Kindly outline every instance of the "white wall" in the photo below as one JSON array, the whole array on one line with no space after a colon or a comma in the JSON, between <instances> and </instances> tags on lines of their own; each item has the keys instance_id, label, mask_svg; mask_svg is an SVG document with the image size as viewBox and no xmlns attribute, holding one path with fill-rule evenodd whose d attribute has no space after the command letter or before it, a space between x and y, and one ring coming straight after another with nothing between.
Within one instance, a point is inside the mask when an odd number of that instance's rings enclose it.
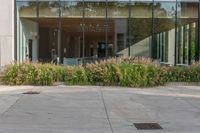
<instances>
[{"instance_id":1,"label":"white wall","mask_svg":"<svg viewBox=\"0 0 200 133\"><path fill-rule=\"evenodd\" d=\"M25 50L28 49L28 42L30 38L32 41L32 61L37 61L38 59L38 48L37 39L36 37L37 33L36 28L37 30L37 24L36 22L24 19L22 21L22 28L23 34L22 32L25 42L25 43L23 47L24 51L23 50L24 57L23 61L24 60L26 59Z\"/></svg>"},{"instance_id":2,"label":"white wall","mask_svg":"<svg viewBox=\"0 0 200 133\"><path fill-rule=\"evenodd\" d=\"M147 37L149 38L146 38L135 44L130 47L131 56L135 56L150 57L151 53L149 52L151 52L150 48L151 42L151 37ZM175 54L175 29L171 29L173 30L168 31L168 38L167 36L168 40L168 62L165 63L172 65L173 65L175 61L174 62L175 57L174 52ZM125 55L123 56L128 56L128 48L127 48L123 50L118 53Z\"/></svg>"},{"instance_id":3,"label":"white wall","mask_svg":"<svg viewBox=\"0 0 200 133\"><path fill-rule=\"evenodd\" d=\"M135 44L131 45L130 50L130 52L131 56L135 56L150 57L150 47L151 37L149 37L145 38L146 39L140 41ZM123 50L118 52L119 54L123 54L124 56L128 56L128 48L126 48L125 43L126 45L127 31L127 19L116 19L115 22L115 52L117 52L117 34L119 33L123 33L124 35L124 48Z\"/></svg>"},{"instance_id":4,"label":"white wall","mask_svg":"<svg viewBox=\"0 0 200 133\"><path fill-rule=\"evenodd\" d=\"M175 29L171 29L173 30L168 31L168 64L169 64L173 65L175 61Z\"/></svg>"},{"instance_id":5,"label":"white wall","mask_svg":"<svg viewBox=\"0 0 200 133\"><path fill-rule=\"evenodd\" d=\"M144 38L146 39L142 40L141 41L134 44L130 46L130 56L138 56L145 57L149 58L150 56L150 50L151 52L150 47L151 37L147 37L149 38ZM129 48L127 48L123 50L118 53L125 55L123 56L128 56L128 52Z\"/></svg>"},{"instance_id":6,"label":"white wall","mask_svg":"<svg viewBox=\"0 0 200 133\"><path fill-rule=\"evenodd\" d=\"M13 60L14 62L14 0L1 0L0 17L0 66L3 66L12 62Z\"/></svg>"}]
</instances>

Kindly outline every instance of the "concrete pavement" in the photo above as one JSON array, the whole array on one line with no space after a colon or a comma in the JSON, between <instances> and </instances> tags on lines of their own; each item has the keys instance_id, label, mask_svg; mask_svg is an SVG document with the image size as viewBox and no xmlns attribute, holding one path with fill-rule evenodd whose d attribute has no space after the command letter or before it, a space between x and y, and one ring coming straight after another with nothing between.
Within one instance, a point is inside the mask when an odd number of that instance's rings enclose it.
<instances>
[{"instance_id":1,"label":"concrete pavement","mask_svg":"<svg viewBox=\"0 0 200 133\"><path fill-rule=\"evenodd\" d=\"M62 86L44 87L22 86L14 87L0 86L0 133L200 133L200 87L194 86L172 86L143 89L130 88L110 87L86 86ZM163 128L163 130L137 130L133 124L134 123L155 123L155 122L160 124ZM38 91L41 93L37 95L25 95L21 93L29 91Z\"/></svg>"}]
</instances>

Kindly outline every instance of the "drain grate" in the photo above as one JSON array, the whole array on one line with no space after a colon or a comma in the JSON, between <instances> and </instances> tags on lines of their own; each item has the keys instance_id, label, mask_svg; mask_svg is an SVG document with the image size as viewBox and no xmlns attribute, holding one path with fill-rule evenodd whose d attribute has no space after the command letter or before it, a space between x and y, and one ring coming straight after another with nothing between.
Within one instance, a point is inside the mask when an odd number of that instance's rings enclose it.
<instances>
[{"instance_id":1,"label":"drain grate","mask_svg":"<svg viewBox=\"0 0 200 133\"><path fill-rule=\"evenodd\" d=\"M137 129L138 130L151 130L164 129L157 123L134 123L134 125Z\"/></svg>"},{"instance_id":2,"label":"drain grate","mask_svg":"<svg viewBox=\"0 0 200 133\"><path fill-rule=\"evenodd\" d=\"M25 92L21 94L30 94L28 95L40 94L40 92L34 91L27 91L29 92Z\"/></svg>"}]
</instances>

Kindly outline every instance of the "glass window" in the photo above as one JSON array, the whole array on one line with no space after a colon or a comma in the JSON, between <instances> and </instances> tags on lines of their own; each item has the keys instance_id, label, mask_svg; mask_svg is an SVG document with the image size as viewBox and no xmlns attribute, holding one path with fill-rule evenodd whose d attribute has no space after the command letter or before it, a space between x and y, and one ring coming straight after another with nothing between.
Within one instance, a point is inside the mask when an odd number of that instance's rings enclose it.
<instances>
[{"instance_id":1,"label":"glass window","mask_svg":"<svg viewBox=\"0 0 200 133\"><path fill-rule=\"evenodd\" d=\"M112 52L111 54L110 52L110 56L116 55L115 56L121 55L126 56L130 55L129 54L128 32L129 28L128 29L129 17L129 2L128 0L120 1L116 0L114 1L108 1L108 7L107 11L108 17L107 15L108 21L108 29L109 27L108 34L108 42L114 47L110 48Z\"/></svg>"},{"instance_id":2,"label":"glass window","mask_svg":"<svg viewBox=\"0 0 200 133\"><path fill-rule=\"evenodd\" d=\"M39 1L39 20L38 18L39 24L39 60L43 62L50 62L52 61L56 63L58 62L60 55L60 29L59 25L60 7L59 1L58 0L56 1Z\"/></svg>"},{"instance_id":3,"label":"glass window","mask_svg":"<svg viewBox=\"0 0 200 133\"><path fill-rule=\"evenodd\" d=\"M106 1L104 0L97 0L95 1L85 0L84 5L84 44L85 50L84 49L85 54L85 58L86 56L87 58L85 62L89 62L91 60L96 60L102 58L106 58L108 55L109 51L108 50L110 46L112 49L112 44L109 44L109 40L106 35L107 34L106 30L108 30L109 33L112 29L112 27L108 27L107 21L106 18Z\"/></svg>"},{"instance_id":4,"label":"glass window","mask_svg":"<svg viewBox=\"0 0 200 133\"><path fill-rule=\"evenodd\" d=\"M62 18L77 18L75 17L80 18L83 16L83 4L82 0L69 0L67 1L61 1L61 14Z\"/></svg>"},{"instance_id":5,"label":"glass window","mask_svg":"<svg viewBox=\"0 0 200 133\"><path fill-rule=\"evenodd\" d=\"M198 19L198 3L196 2L182 2L179 0L177 4L177 27L177 40L176 51L177 55L176 56L176 60L177 64L184 65L184 64L186 65L194 63L197 58L198 60L198 45L197 41L198 29L197 25Z\"/></svg>"},{"instance_id":6,"label":"glass window","mask_svg":"<svg viewBox=\"0 0 200 133\"><path fill-rule=\"evenodd\" d=\"M160 62L170 64L174 64L175 40L175 26L176 8L176 2L155 2L154 5L154 40L152 46L152 55L154 59L158 59Z\"/></svg>"},{"instance_id":7,"label":"glass window","mask_svg":"<svg viewBox=\"0 0 200 133\"><path fill-rule=\"evenodd\" d=\"M154 5L152 0L70 0L16 0L16 6L17 52L17 60L21 62L28 59L30 60L51 61L76 64L81 63L85 60L85 63L104 58L115 56L135 56L150 57L163 63L170 64L187 65L192 64L199 59L198 32L198 24L199 0L154 0Z\"/></svg>"},{"instance_id":8,"label":"glass window","mask_svg":"<svg viewBox=\"0 0 200 133\"><path fill-rule=\"evenodd\" d=\"M86 18L92 17L93 18L105 18L106 12L106 0L94 0L96 1L89 0L85 0L84 5L84 13Z\"/></svg>"},{"instance_id":9,"label":"glass window","mask_svg":"<svg viewBox=\"0 0 200 133\"><path fill-rule=\"evenodd\" d=\"M152 3L150 2L142 2L136 1L138 2L131 2L131 12L130 16L131 16L129 25L130 33L130 38L131 42L130 49L130 54L131 56L135 56L150 57L151 53L150 49L151 45L152 37L151 38L152 32Z\"/></svg>"},{"instance_id":10,"label":"glass window","mask_svg":"<svg viewBox=\"0 0 200 133\"><path fill-rule=\"evenodd\" d=\"M54 18L54 17L58 18L59 16L59 1L57 0L53 1L39 1L39 17L43 18L42 17L46 18L44 17L48 18L46 17Z\"/></svg>"},{"instance_id":11,"label":"glass window","mask_svg":"<svg viewBox=\"0 0 200 133\"><path fill-rule=\"evenodd\" d=\"M76 65L82 63L82 57L84 57L84 53L83 38L83 2L81 1L61 1L61 34L62 32L61 39L61 62L63 62L63 64L74 65Z\"/></svg>"},{"instance_id":12,"label":"glass window","mask_svg":"<svg viewBox=\"0 0 200 133\"><path fill-rule=\"evenodd\" d=\"M32 60L36 60L38 59L37 46L38 48L37 39L38 35L37 28L37 11L37 4L35 1L31 1L25 2L16 2L16 9L17 19L16 23L17 29L17 61L21 62L27 59Z\"/></svg>"}]
</instances>

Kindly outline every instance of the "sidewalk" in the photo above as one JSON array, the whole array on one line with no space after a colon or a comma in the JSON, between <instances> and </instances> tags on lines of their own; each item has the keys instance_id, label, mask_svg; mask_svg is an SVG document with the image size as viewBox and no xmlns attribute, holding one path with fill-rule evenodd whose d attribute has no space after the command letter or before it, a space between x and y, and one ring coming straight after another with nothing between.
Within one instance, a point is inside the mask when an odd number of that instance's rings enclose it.
<instances>
[{"instance_id":1,"label":"sidewalk","mask_svg":"<svg viewBox=\"0 0 200 133\"><path fill-rule=\"evenodd\" d=\"M124 88L116 87L81 86L60 86L44 87L20 86L14 87L0 86L0 133L199 133L200 129L200 87L190 86L176 86L160 87L145 89ZM137 130L133 123L157 123L164 128L162 130ZM37 95L25 95L21 93L31 90L41 92Z\"/></svg>"}]
</instances>

